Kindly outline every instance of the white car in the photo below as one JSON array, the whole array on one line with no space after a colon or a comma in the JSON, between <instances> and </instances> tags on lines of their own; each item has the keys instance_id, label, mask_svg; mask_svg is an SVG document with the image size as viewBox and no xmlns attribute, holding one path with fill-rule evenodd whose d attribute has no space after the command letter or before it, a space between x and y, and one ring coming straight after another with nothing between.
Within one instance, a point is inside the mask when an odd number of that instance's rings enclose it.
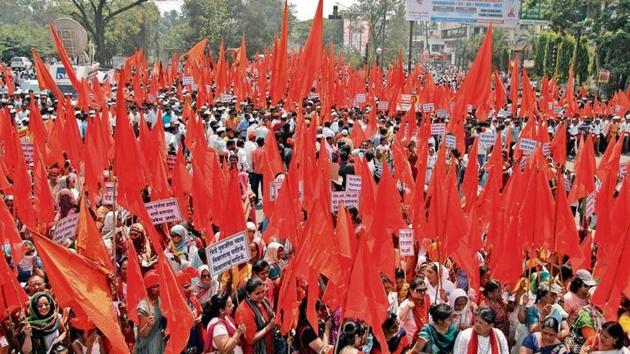
<instances>
[{"instance_id":1,"label":"white car","mask_svg":"<svg viewBox=\"0 0 630 354\"><path fill-rule=\"evenodd\" d=\"M13 57L10 62L10 65L11 69L16 69L27 70L31 68L32 68L33 64L28 58L24 57Z\"/></svg>"}]
</instances>

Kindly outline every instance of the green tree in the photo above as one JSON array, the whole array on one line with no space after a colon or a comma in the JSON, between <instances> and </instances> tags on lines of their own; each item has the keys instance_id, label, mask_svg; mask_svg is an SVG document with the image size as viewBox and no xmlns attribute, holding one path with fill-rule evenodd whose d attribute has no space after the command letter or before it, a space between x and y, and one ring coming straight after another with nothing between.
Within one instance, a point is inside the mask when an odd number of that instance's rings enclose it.
<instances>
[{"instance_id":1,"label":"green tree","mask_svg":"<svg viewBox=\"0 0 630 354\"><path fill-rule=\"evenodd\" d=\"M559 44L561 39L559 35L553 32L549 32L549 39L545 48L545 53L543 71L544 75L548 77L552 77L555 73L555 69L557 61L557 53Z\"/></svg>"},{"instance_id":2,"label":"green tree","mask_svg":"<svg viewBox=\"0 0 630 354\"><path fill-rule=\"evenodd\" d=\"M499 70L506 71L508 67L509 54L510 50L508 37L505 31L499 28L493 28L493 56L492 61L495 68ZM482 43L486 35L477 35L475 36L464 40L463 45L464 58L466 65L466 67L473 62Z\"/></svg>"},{"instance_id":3,"label":"green tree","mask_svg":"<svg viewBox=\"0 0 630 354\"><path fill-rule=\"evenodd\" d=\"M575 38L570 35L565 35L560 37L560 43L557 50L557 57L555 69L555 75L561 83L567 82L569 71L574 62L574 56L576 44Z\"/></svg>"},{"instance_id":4,"label":"green tree","mask_svg":"<svg viewBox=\"0 0 630 354\"><path fill-rule=\"evenodd\" d=\"M628 48L630 48L630 0L615 0L603 7L601 12L595 19L593 25L593 32L597 34L594 40L597 46L596 53L596 70L603 69L610 70L611 73L610 82L602 87L604 91L610 93L615 90L625 88L630 72L630 62L628 59Z\"/></svg>"},{"instance_id":5,"label":"green tree","mask_svg":"<svg viewBox=\"0 0 630 354\"><path fill-rule=\"evenodd\" d=\"M132 54L139 49L143 49L147 55L151 54L157 48L158 42L157 34L160 17L159 11L154 3L147 3L131 9L117 17L112 21L107 29L105 39L105 56L109 58L115 55L122 55L127 56Z\"/></svg>"},{"instance_id":6,"label":"green tree","mask_svg":"<svg viewBox=\"0 0 630 354\"><path fill-rule=\"evenodd\" d=\"M549 32L545 31L540 33L534 47L535 54L534 55L534 74L539 77L542 77L545 73L544 74L545 55L548 44L550 40L550 36Z\"/></svg>"},{"instance_id":7,"label":"green tree","mask_svg":"<svg viewBox=\"0 0 630 354\"><path fill-rule=\"evenodd\" d=\"M573 59L576 78L578 83L582 83L588 80L589 74L590 57L587 40L585 38L581 38L580 42L576 45L575 50L574 59Z\"/></svg>"},{"instance_id":8,"label":"green tree","mask_svg":"<svg viewBox=\"0 0 630 354\"><path fill-rule=\"evenodd\" d=\"M35 48L42 57L47 57L53 55L54 51L50 42L50 37L46 28L29 21L19 24L0 24L0 56L3 61L8 62L13 56L20 56L31 57L31 49ZM35 28L40 28L40 30L32 30Z\"/></svg>"},{"instance_id":9,"label":"green tree","mask_svg":"<svg viewBox=\"0 0 630 354\"><path fill-rule=\"evenodd\" d=\"M106 32L108 27L116 17L148 1L149 0L119 0L115 1L107 0L71 0L68 2L72 5L70 15L76 20L83 25L87 32L92 36L96 49L96 60L103 64L107 63L112 58L108 56L106 45Z\"/></svg>"}]
</instances>

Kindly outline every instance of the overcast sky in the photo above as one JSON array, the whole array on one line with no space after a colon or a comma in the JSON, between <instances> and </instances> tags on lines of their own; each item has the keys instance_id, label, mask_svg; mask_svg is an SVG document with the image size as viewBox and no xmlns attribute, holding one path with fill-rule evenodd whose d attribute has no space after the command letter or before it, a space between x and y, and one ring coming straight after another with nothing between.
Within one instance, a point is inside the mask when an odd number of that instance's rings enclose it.
<instances>
[{"instance_id":1,"label":"overcast sky","mask_svg":"<svg viewBox=\"0 0 630 354\"><path fill-rule=\"evenodd\" d=\"M314 15L317 6L318 0L289 0L289 3L296 5L296 14L299 21L312 19ZM342 10L344 6L349 6L356 2L356 0L325 0L323 12L325 17L332 13L333 6L338 3L340 6L340 10ZM183 0L164 0L155 2L161 12L165 12L173 10L180 10Z\"/></svg>"}]
</instances>

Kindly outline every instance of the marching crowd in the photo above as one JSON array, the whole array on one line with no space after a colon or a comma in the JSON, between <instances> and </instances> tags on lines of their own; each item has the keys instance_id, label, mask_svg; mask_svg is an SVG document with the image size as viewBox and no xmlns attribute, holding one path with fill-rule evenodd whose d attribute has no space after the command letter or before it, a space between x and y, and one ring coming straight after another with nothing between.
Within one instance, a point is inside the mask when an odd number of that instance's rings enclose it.
<instances>
[{"instance_id":1,"label":"marching crowd","mask_svg":"<svg viewBox=\"0 0 630 354\"><path fill-rule=\"evenodd\" d=\"M320 99L313 95L294 108L280 105L256 106L251 99L230 99L210 105L196 103L194 91L180 96L175 88L161 90L155 103L116 102L113 96L106 101L113 113L115 105L127 104L130 122L137 136L144 130L163 129L166 155L182 155L191 171L190 127L185 116L188 107L203 122L203 135L225 171L237 170L241 195L231 196L242 200L250 259L221 274L214 274L206 252L209 239L191 221L195 205L181 206L183 220L159 229L161 249L151 240L141 219L107 199L85 202L85 172L73 161L46 167L48 183L55 199L55 222L82 211L90 202L88 216L95 221L115 271L108 275L122 333L130 351L137 353L162 353L175 335L188 337L185 353L285 354L360 353L521 353L627 353L630 336L630 300L624 295L613 319L604 316L604 310L590 301L599 284L592 269L604 255L597 253L597 243L588 246L588 261L579 268L568 258L539 248L524 258L520 279L504 283L493 278L489 257L499 257L485 241L475 250L479 284L449 255L444 256L435 240L416 240L413 257L401 256L396 234L390 239L397 253L393 268L380 273L382 289L388 300L387 312L376 316L385 319L377 329L357 317L347 318L340 303L335 308L325 296L328 279L321 274L312 282L305 273L297 276L298 317L286 331L281 319L286 278L300 246L280 232L268 237L271 216L262 212L265 189L271 185L264 177L266 144L274 143L286 172L299 157L297 150L299 126L315 126L317 159L325 159L334 167L327 185L331 191L344 191L349 175L357 175L364 167L377 184L393 166L394 148L405 128L401 123L407 113L399 112L389 116L374 106L338 108L322 113ZM16 278L29 300L21 306L0 309L0 353L107 353L111 344L91 319L79 316L74 308L61 306L48 279L46 269L30 236L33 231L15 218L25 253L18 263L9 244L5 244L3 254L11 272L1 275ZM443 148L447 165L455 169L460 192L468 165L479 162L479 189L487 182L492 155L500 153L505 185L521 162L516 156L517 142L527 120L511 114L509 105L482 122L470 111L465 120L465 155L446 145L443 134L432 131L426 142L413 137L404 143L404 152L415 180L427 191ZM621 156L630 153L630 113L619 114L598 114L582 118L566 116L546 122L549 141L564 128L567 132L566 154L572 159L587 138L593 141L596 156L602 154L619 141ZM34 108L50 130L60 106L53 94L34 96L21 93L1 97L3 125L27 137L32 130ZM156 266L159 257L167 257L194 320L192 328L179 328L177 333L167 331L167 317L163 312L163 295ZM109 116L110 129L115 130L118 119L107 109L77 110L73 112L83 141L96 116ZM146 294L130 312L128 285L130 264L139 265ZM585 215L582 201L571 206L579 222L580 241L594 238L597 218ZM347 208L355 246L369 228L356 207ZM500 149L479 141L476 156L469 155L472 146L484 132L499 136L512 144ZM3 188L4 203L13 216L15 198L10 188ZM305 232L312 210L301 210L297 234ZM449 118L429 114L430 123L447 123ZM61 240L62 247L77 250L75 239ZM366 136L358 136L356 129L368 132L375 118L377 130ZM412 117L420 127L427 115L419 112ZM112 169L104 170L104 182L114 181ZM595 97L577 96L581 108ZM567 180L575 179L575 172L568 168L563 170ZM338 226L340 212L331 214L331 222ZM560 169L549 156L545 163ZM324 114L329 118L319 124L317 117ZM410 224L409 215L398 215ZM145 198L148 202L151 192L147 187ZM348 293L348 301L360 301ZM8 289L3 285L4 304ZM628 278L627 270L617 276ZM377 204L374 219L381 212ZM213 239L221 239L219 229Z\"/></svg>"}]
</instances>

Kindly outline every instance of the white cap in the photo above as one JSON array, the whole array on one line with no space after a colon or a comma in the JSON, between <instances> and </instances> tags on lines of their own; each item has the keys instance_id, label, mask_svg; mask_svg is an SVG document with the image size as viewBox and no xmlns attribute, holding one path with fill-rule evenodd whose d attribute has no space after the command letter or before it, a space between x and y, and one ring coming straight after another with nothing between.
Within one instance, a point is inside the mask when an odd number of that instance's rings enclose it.
<instances>
[{"instance_id":1,"label":"white cap","mask_svg":"<svg viewBox=\"0 0 630 354\"><path fill-rule=\"evenodd\" d=\"M247 230L250 231L256 231L256 224L252 222L247 222L246 227L247 225Z\"/></svg>"}]
</instances>

